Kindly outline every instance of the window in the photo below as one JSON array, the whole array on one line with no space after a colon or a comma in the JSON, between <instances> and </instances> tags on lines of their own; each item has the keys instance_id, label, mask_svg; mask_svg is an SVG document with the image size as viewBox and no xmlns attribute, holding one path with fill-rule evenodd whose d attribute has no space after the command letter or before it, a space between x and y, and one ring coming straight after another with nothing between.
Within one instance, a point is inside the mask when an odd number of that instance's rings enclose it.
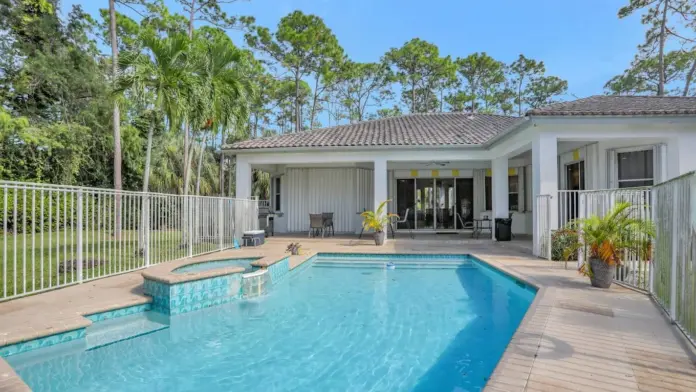
<instances>
[{"instance_id":1,"label":"window","mask_svg":"<svg viewBox=\"0 0 696 392\"><path fill-rule=\"evenodd\" d=\"M274 203L275 211L281 211L281 180L280 176L275 178L274 189Z\"/></svg>"},{"instance_id":2,"label":"window","mask_svg":"<svg viewBox=\"0 0 696 392\"><path fill-rule=\"evenodd\" d=\"M617 153L618 179L618 188L627 188L645 186L650 186L654 184L653 157L653 149L643 150Z\"/></svg>"},{"instance_id":3,"label":"window","mask_svg":"<svg viewBox=\"0 0 696 392\"><path fill-rule=\"evenodd\" d=\"M509 209L511 211L519 211L519 182L518 175L508 175ZM486 209L485 210L492 211L492 178L486 175L485 180Z\"/></svg>"},{"instance_id":4,"label":"window","mask_svg":"<svg viewBox=\"0 0 696 392\"><path fill-rule=\"evenodd\" d=\"M519 184L518 175L512 175L508 177L509 204L509 211L519 211L519 193L518 195L519 189Z\"/></svg>"}]
</instances>

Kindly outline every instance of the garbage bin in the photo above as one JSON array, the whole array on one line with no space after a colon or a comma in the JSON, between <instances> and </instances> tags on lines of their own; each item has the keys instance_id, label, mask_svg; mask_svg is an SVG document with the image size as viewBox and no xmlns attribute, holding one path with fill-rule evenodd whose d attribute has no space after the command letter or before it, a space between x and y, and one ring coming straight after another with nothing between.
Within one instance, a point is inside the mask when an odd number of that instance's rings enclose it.
<instances>
[{"instance_id":1,"label":"garbage bin","mask_svg":"<svg viewBox=\"0 0 696 392\"><path fill-rule=\"evenodd\" d=\"M511 241L511 229L512 219L506 218L495 218L495 238L499 241Z\"/></svg>"}]
</instances>

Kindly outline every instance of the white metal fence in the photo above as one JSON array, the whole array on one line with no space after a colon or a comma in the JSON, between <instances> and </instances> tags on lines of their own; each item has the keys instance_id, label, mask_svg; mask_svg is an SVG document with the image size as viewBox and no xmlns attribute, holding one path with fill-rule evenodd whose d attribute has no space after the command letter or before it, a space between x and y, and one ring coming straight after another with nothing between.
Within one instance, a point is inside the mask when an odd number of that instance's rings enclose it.
<instances>
[{"instance_id":1,"label":"white metal fence","mask_svg":"<svg viewBox=\"0 0 696 392\"><path fill-rule=\"evenodd\" d=\"M652 220L652 194L650 188L632 188L628 189L589 190L581 191L571 191L563 190L558 192L559 203L558 208L558 228L562 229L575 219L583 219L592 216L604 217L610 211L620 202L627 202L631 204L630 212L634 217L648 220ZM627 257L621 266L617 266L615 274L615 281L643 290L648 291L650 260L642 260L637 256L638 252L628 252ZM577 256L578 266L584 261L584 251L580 251Z\"/></svg>"},{"instance_id":2,"label":"white metal fence","mask_svg":"<svg viewBox=\"0 0 696 392\"><path fill-rule=\"evenodd\" d=\"M696 333L696 173L692 172L653 187L654 219L656 230L653 266L650 285L650 292L658 303L662 305L672 319L691 340L695 345Z\"/></svg>"},{"instance_id":3,"label":"white metal fence","mask_svg":"<svg viewBox=\"0 0 696 392\"><path fill-rule=\"evenodd\" d=\"M130 192L105 189L0 181L0 203L2 262L0 269L0 300L7 299L110 275L146 268L151 265L219 250L231 247L235 238L239 239L244 231L258 229L258 204L256 200Z\"/></svg>"}]
</instances>

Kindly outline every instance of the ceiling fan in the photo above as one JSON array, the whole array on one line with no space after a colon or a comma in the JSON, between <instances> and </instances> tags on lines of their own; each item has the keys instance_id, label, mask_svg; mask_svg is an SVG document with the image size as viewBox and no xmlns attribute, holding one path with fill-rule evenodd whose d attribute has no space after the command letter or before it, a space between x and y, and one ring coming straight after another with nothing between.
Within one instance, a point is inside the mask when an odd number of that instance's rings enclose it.
<instances>
[{"instance_id":1,"label":"ceiling fan","mask_svg":"<svg viewBox=\"0 0 696 392\"><path fill-rule=\"evenodd\" d=\"M438 166L443 167L450 163L449 161L431 161L426 164L426 166Z\"/></svg>"}]
</instances>

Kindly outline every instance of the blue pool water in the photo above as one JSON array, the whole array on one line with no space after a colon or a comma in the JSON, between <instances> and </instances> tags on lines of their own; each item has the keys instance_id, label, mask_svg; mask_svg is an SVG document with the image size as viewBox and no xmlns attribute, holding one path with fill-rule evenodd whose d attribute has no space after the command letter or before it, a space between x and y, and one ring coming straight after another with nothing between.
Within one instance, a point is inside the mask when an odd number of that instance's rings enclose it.
<instances>
[{"instance_id":1,"label":"blue pool water","mask_svg":"<svg viewBox=\"0 0 696 392\"><path fill-rule=\"evenodd\" d=\"M535 295L533 291L475 261L465 261L460 265L419 259L415 265L396 260L396 270L386 270L383 261L373 264L361 257L359 264L338 260L318 260L313 265L293 274L272 289L269 295L252 300L245 300L169 318L169 328L159 329L149 320L144 321L153 332L131 339L89 348L86 342L56 346L6 358L34 391L389 391L474 391L482 389ZM418 269L418 264L431 267Z\"/></svg>"},{"instance_id":2,"label":"blue pool water","mask_svg":"<svg viewBox=\"0 0 696 392\"><path fill-rule=\"evenodd\" d=\"M239 258L235 259L222 260L214 261L210 261L192 264L181 267L174 270L171 272L178 273L202 272L216 269L237 266L243 267L250 272L252 269L250 263L258 259L259 258Z\"/></svg>"}]
</instances>

